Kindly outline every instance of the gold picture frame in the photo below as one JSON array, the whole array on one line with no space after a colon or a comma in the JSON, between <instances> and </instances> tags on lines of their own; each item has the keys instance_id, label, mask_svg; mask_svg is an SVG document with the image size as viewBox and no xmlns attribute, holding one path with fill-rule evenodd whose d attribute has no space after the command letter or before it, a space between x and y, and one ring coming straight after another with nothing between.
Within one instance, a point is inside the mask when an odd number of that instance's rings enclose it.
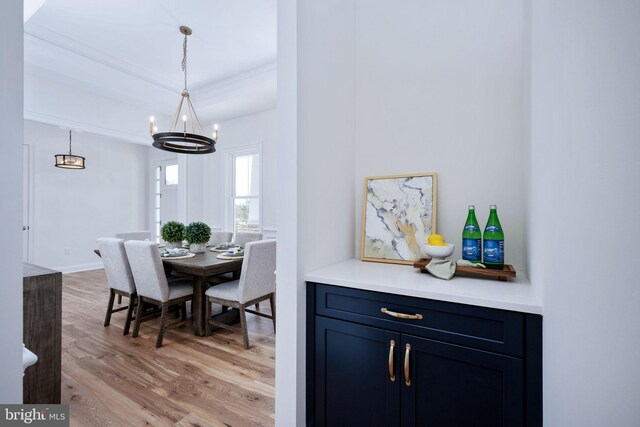
<instances>
[{"instance_id":1,"label":"gold picture frame","mask_svg":"<svg viewBox=\"0 0 640 427\"><path fill-rule=\"evenodd\" d=\"M437 173L426 173L365 177L364 184L361 249L361 261L368 261L401 264L410 264L423 257L419 244L425 243L429 235L436 233L437 201Z\"/></svg>"}]
</instances>

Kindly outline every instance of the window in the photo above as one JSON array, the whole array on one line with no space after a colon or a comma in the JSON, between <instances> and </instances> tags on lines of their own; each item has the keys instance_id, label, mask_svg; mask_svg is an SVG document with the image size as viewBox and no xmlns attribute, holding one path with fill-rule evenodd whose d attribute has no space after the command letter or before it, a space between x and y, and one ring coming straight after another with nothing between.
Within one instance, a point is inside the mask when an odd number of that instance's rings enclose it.
<instances>
[{"instance_id":1,"label":"window","mask_svg":"<svg viewBox=\"0 0 640 427\"><path fill-rule=\"evenodd\" d=\"M154 187L155 191L154 196L154 223L155 239L158 244L161 240L160 233L161 224L160 217L160 208L161 190L160 190L162 170L162 166L157 166L155 169L155 178Z\"/></svg>"},{"instance_id":2,"label":"window","mask_svg":"<svg viewBox=\"0 0 640 427\"><path fill-rule=\"evenodd\" d=\"M261 188L261 156L258 148L231 153L231 196L229 206L232 231L237 232L250 231L258 233L261 229L260 186Z\"/></svg>"},{"instance_id":3,"label":"window","mask_svg":"<svg viewBox=\"0 0 640 427\"><path fill-rule=\"evenodd\" d=\"M167 186L174 185L178 185L178 167L177 163L172 165L167 165L165 169L165 185Z\"/></svg>"},{"instance_id":4,"label":"window","mask_svg":"<svg viewBox=\"0 0 640 427\"><path fill-rule=\"evenodd\" d=\"M153 162L152 181L151 221L156 242L162 242L160 233L162 225L169 221L177 219L177 198L179 179L178 180L179 170L176 159Z\"/></svg>"}]
</instances>

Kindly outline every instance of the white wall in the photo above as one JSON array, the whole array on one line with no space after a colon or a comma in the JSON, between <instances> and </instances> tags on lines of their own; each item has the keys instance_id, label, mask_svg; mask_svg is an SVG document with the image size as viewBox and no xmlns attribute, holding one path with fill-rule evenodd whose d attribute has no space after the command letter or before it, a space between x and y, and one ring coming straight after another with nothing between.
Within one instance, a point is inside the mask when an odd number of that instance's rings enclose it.
<instances>
[{"instance_id":1,"label":"white wall","mask_svg":"<svg viewBox=\"0 0 640 427\"><path fill-rule=\"evenodd\" d=\"M352 257L354 252L353 192L355 80L355 5L354 1L330 0L319 2L303 2L279 1L278 67L279 77L278 126L279 198L281 205L278 211L278 302L279 324L276 354L276 423L280 426L305 425L305 300L304 273Z\"/></svg>"},{"instance_id":2,"label":"white wall","mask_svg":"<svg viewBox=\"0 0 640 427\"><path fill-rule=\"evenodd\" d=\"M94 267L99 264L99 258L92 252L96 247L95 240L100 237L112 237L116 232L148 229L148 153L150 148L84 132L73 132L73 153L86 157L86 170L67 170L54 167L54 154L68 152L68 130L25 120L25 144L30 145L33 158L33 216L30 229L33 234L32 263L64 271ZM69 249L70 254L65 254L65 249Z\"/></svg>"},{"instance_id":3,"label":"white wall","mask_svg":"<svg viewBox=\"0 0 640 427\"><path fill-rule=\"evenodd\" d=\"M277 211L277 225L279 229L276 263L278 293L276 300L278 323L276 346L276 395L275 404L276 426L283 427L305 425L305 394L304 389L305 367L304 350L305 331L304 326L304 290L300 283L300 273L298 269L298 208L297 191L298 165L297 160L298 152L297 131L298 80L297 59L298 39L297 0L277 0L277 48L278 52L277 97L277 160L278 164L277 177L279 196Z\"/></svg>"},{"instance_id":4,"label":"white wall","mask_svg":"<svg viewBox=\"0 0 640 427\"><path fill-rule=\"evenodd\" d=\"M505 231L506 262L514 264L517 271L524 272L525 247L524 236L526 147L524 65L525 58L523 1L503 0L446 2L431 0L409 0L398 2L383 0L357 0L355 174L356 254L360 255L363 185L363 177L368 176L431 172L438 172L437 229L449 242L456 244L456 257L461 257L461 235L469 204L475 204L480 226L484 229L490 204L497 204L499 217Z\"/></svg>"},{"instance_id":5,"label":"white wall","mask_svg":"<svg viewBox=\"0 0 640 427\"><path fill-rule=\"evenodd\" d=\"M638 239L637 234L640 203L640 3L628 1L541 0L533 2L532 43L532 114L530 246L531 282L544 289L544 424L548 426L640 426L640 372L638 357L640 350L640 281L636 272Z\"/></svg>"},{"instance_id":6,"label":"white wall","mask_svg":"<svg viewBox=\"0 0 640 427\"><path fill-rule=\"evenodd\" d=\"M278 203L277 162L276 109L224 121L219 123L220 135L215 154L191 157L201 157L202 164L195 167L201 167L201 172L194 176L189 183L189 187L196 188L199 184L201 193L198 199L202 205L193 207L196 212L200 209L202 219L213 228L228 229L225 223L226 191L229 185L228 178L228 164L229 152L243 147L260 144L262 149L262 227L265 233L274 233L276 228L276 208ZM193 199L189 198L189 212L192 213ZM191 161L188 167L192 169ZM195 178L200 181L194 183Z\"/></svg>"},{"instance_id":7,"label":"white wall","mask_svg":"<svg viewBox=\"0 0 640 427\"><path fill-rule=\"evenodd\" d=\"M0 259L0 269L2 276L0 283L0 291L5 302L0 313L0 343L0 377L2 381L0 387L0 403L22 403L22 252L21 248L22 236L22 186L16 184L22 182L22 147L23 131L22 126L23 104L23 1L12 1L0 3L0 55L2 62L0 69L0 128L4 131L1 143L3 158L7 160L0 169L0 191L3 201L0 205L0 214L3 224L0 234L0 245L4 248L15 248L16 250L3 250Z\"/></svg>"}]
</instances>

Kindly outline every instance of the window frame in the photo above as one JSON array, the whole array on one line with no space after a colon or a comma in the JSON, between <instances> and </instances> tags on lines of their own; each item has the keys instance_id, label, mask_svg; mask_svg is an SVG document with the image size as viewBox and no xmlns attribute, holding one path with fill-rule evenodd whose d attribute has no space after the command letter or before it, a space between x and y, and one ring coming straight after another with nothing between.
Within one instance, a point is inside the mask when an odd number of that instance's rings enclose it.
<instances>
[{"instance_id":1,"label":"window frame","mask_svg":"<svg viewBox=\"0 0 640 427\"><path fill-rule=\"evenodd\" d=\"M176 191L180 188L180 183L182 179L181 170L179 159L169 158L171 159L153 160L150 163L150 202L149 206L150 216L150 227L153 239L158 243L163 243L158 227L162 227L162 222L157 218L160 213L163 202L162 197L162 187L169 188L175 187ZM166 185L166 167L174 165L178 167L178 184ZM159 177L157 174L158 169L160 169Z\"/></svg>"},{"instance_id":2,"label":"window frame","mask_svg":"<svg viewBox=\"0 0 640 427\"><path fill-rule=\"evenodd\" d=\"M262 232L263 226L263 163L262 142L233 149L226 150L226 169L225 173L226 181L226 190L224 195L225 203L225 219L226 229L232 231L235 235L235 203L237 199L254 200L258 200L258 232ZM257 155L258 159L258 196L236 196L235 193L236 188L235 163L236 158L250 155Z\"/></svg>"}]
</instances>

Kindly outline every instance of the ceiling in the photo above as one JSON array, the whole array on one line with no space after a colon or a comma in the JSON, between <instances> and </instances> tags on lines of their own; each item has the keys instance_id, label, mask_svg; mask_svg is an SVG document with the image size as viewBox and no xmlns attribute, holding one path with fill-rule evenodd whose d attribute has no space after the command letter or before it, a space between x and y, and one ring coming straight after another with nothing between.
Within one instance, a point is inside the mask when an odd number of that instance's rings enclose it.
<instances>
[{"instance_id":1,"label":"ceiling","mask_svg":"<svg viewBox=\"0 0 640 427\"><path fill-rule=\"evenodd\" d=\"M193 102L203 124L264 110L275 106L276 92L276 0L94 0L88 1L66 0L26 0L25 11L30 5L30 12L25 15L25 71L30 75L38 76L135 106L146 115L174 114L184 82L181 68L183 36L178 29L182 24L191 27L194 34L188 38L188 79Z\"/></svg>"}]
</instances>

